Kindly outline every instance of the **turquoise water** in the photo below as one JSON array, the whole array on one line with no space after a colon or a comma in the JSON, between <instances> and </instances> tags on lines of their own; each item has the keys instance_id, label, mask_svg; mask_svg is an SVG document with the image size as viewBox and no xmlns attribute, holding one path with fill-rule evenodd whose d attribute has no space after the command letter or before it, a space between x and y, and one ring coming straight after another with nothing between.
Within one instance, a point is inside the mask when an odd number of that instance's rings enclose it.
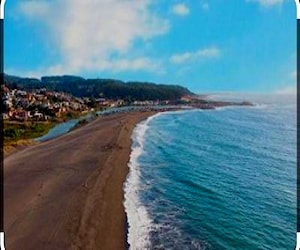
<instances>
[{"instance_id":1,"label":"turquoise water","mask_svg":"<svg viewBox=\"0 0 300 250\"><path fill-rule=\"evenodd\" d=\"M125 187L125 208L127 213L129 226L128 241L131 249L244 249L249 250L262 249L294 249L296 233L296 105L289 103L279 103L271 102L251 108L239 107L205 111L187 111L159 114L138 125L133 134L133 149L129 165L130 171Z\"/></svg>"}]
</instances>

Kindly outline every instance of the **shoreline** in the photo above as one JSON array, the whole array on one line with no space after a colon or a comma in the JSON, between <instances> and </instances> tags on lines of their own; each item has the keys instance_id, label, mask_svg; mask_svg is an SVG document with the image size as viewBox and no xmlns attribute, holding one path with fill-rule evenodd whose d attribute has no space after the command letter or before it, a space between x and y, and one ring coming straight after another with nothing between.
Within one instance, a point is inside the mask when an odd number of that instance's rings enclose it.
<instances>
[{"instance_id":1,"label":"shoreline","mask_svg":"<svg viewBox=\"0 0 300 250\"><path fill-rule=\"evenodd\" d=\"M134 127L140 122L157 113L156 111L117 114L104 117L100 117L83 126L57 138L31 146L5 157L4 162L4 188L5 192L4 209L6 240L6 248L12 249L127 249L127 239L126 226L127 220L124 205L124 191L123 186L129 171L128 163L130 158L132 142L131 138ZM35 240L32 240L32 235L35 235Z\"/></svg>"},{"instance_id":2,"label":"shoreline","mask_svg":"<svg viewBox=\"0 0 300 250\"><path fill-rule=\"evenodd\" d=\"M73 119L78 119L77 123L72 127L70 128L68 132L62 134L46 140L45 141L54 139L56 138L88 124L99 117L99 113L92 111L94 112L88 112L83 115L78 115L75 117L54 122L53 121L53 126L48 129L42 134L37 137L32 137L23 139L13 140L9 143L5 143L4 148L4 156L6 157L19 151L29 146L34 145L41 142L35 140L42 137L46 135L54 128L59 125L72 120ZM187 106L192 109L208 110L221 108L230 106L234 107L235 106L253 106L253 104L248 102L233 102L211 101L204 101L204 103ZM183 109L181 105L176 106L172 105L170 107L166 106L166 107L161 106L158 108L155 106L129 106L124 108L135 108L135 111L128 111L131 112L156 112L175 111ZM105 116L115 114L106 113L104 109L102 116ZM88 119L87 115L94 115Z\"/></svg>"}]
</instances>

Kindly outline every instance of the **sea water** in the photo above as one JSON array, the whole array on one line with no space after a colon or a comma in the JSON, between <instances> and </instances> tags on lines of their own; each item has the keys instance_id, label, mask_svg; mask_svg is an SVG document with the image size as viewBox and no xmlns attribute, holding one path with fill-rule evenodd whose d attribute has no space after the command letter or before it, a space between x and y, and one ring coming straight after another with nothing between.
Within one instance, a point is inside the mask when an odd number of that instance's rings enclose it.
<instances>
[{"instance_id":1,"label":"sea water","mask_svg":"<svg viewBox=\"0 0 300 250\"><path fill-rule=\"evenodd\" d=\"M270 98L268 103L264 97L259 104L253 107L233 107L204 111L198 110L163 113L156 115L137 125L132 136L133 142L129 165L130 171L124 188L125 192L124 204L128 219L128 243L131 249L241 249L245 250L266 249L294 249L296 234L296 104L289 99L285 101Z\"/></svg>"}]
</instances>

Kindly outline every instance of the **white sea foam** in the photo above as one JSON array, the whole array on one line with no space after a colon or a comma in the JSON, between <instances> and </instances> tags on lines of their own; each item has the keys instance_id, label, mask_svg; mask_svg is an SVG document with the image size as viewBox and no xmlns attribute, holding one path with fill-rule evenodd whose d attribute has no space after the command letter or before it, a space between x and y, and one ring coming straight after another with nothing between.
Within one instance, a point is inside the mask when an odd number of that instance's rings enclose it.
<instances>
[{"instance_id":1,"label":"white sea foam","mask_svg":"<svg viewBox=\"0 0 300 250\"><path fill-rule=\"evenodd\" d=\"M269 107L271 105L264 103L254 103L254 105L252 106L250 106L250 108L263 109L265 109Z\"/></svg>"},{"instance_id":2,"label":"white sea foam","mask_svg":"<svg viewBox=\"0 0 300 250\"><path fill-rule=\"evenodd\" d=\"M132 151L130 156L129 167L130 171L124 186L124 190L125 196L124 204L125 210L127 214L128 224L128 241L131 250L142 249L150 249L150 238L149 233L152 226L152 221L147 211L145 206L141 202L139 196L139 192L141 188L140 170L139 165L138 158L142 155L144 146L144 139L146 132L149 127L148 125L151 120L158 116L162 114L160 113L150 117L145 121L138 124L134 130L132 135L133 145Z\"/></svg>"},{"instance_id":3,"label":"white sea foam","mask_svg":"<svg viewBox=\"0 0 300 250\"><path fill-rule=\"evenodd\" d=\"M232 109L236 108L238 106L223 106L221 107L216 107L213 109L209 109L206 111L212 111L210 110L215 111L221 111L225 110Z\"/></svg>"},{"instance_id":4,"label":"white sea foam","mask_svg":"<svg viewBox=\"0 0 300 250\"><path fill-rule=\"evenodd\" d=\"M242 108L245 109L265 109L269 107L269 105L267 104L253 103L253 105L252 106L236 105L231 105L219 107L217 107L213 110L219 111L228 110L240 109Z\"/></svg>"},{"instance_id":5,"label":"white sea foam","mask_svg":"<svg viewBox=\"0 0 300 250\"><path fill-rule=\"evenodd\" d=\"M192 109L190 110L172 111L162 112L152 116L147 119L147 120L140 123L136 126L133 132L132 137L133 144L129 164L128 162L129 169L129 173L126 181L124 185L124 203L125 211L127 215L128 225L128 233L127 238L130 250L150 249L151 245L150 238L150 232L160 225L155 225L150 216L146 208L140 200L140 192L143 187L140 176L140 170L139 157L144 153L144 147L145 135L149 127L149 122L153 119L161 115L182 114L189 112L202 112L202 110L196 109Z\"/></svg>"}]
</instances>

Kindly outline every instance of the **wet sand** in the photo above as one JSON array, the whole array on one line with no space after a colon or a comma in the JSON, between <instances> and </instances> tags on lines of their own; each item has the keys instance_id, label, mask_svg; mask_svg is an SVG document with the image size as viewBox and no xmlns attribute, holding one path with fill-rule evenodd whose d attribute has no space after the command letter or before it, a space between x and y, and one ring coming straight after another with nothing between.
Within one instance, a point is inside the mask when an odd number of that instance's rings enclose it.
<instances>
[{"instance_id":1,"label":"wet sand","mask_svg":"<svg viewBox=\"0 0 300 250\"><path fill-rule=\"evenodd\" d=\"M126 217L123 205L123 185L128 172L128 164L131 147L131 135L134 127L139 122L154 114L154 112L134 112L102 117L59 138L26 148L9 156L4 159L4 209L5 242L6 248L10 250L87 249L126 249Z\"/></svg>"}]
</instances>

